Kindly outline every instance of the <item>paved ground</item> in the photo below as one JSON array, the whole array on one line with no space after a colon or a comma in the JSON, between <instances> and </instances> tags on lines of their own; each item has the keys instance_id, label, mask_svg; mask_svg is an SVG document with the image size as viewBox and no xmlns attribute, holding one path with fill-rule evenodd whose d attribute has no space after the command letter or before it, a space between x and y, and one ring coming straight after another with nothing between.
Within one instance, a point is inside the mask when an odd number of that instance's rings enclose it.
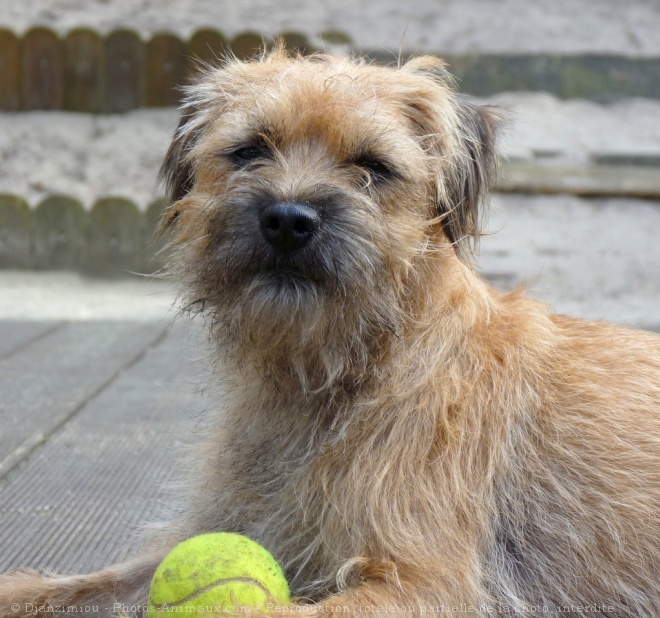
<instances>
[{"instance_id":1,"label":"paved ground","mask_svg":"<svg viewBox=\"0 0 660 618\"><path fill-rule=\"evenodd\" d=\"M56 569L62 572L83 572L101 567L137 551L136 535L143 524L156 517L160 509L165 509L163 488L174 468L176 447L188 439L191 425L199 411L199 400L193 393L194 377L198 372L190 325L181 323L172 328L164 321L134 322L45 322L1 321L0 326L0 496L0 572L21 566Z\"/></svg>"}]
</instances>

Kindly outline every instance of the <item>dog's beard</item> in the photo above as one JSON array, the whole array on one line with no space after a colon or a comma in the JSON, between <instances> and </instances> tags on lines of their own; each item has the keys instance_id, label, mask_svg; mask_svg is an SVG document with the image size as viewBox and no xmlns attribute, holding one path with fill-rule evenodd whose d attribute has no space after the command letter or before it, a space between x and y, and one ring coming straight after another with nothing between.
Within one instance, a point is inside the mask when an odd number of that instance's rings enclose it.
<instances>
[{"instance_id":1,"label":"dog's beard","mask_svg":"<svg viewBox=\"0 0 660 618\"><path fill-rule=\"evenodd\" d=\"M216 216L209 224L210 238L203 255L193 265L195 283L193 287L195 304L212 317L214 335L224 352L255 363L269 376L289 380L293 378L307 390L323 389L340 381L359 381L366 372L376 349L382 349L383 338L397 332L402 316L391 282L390 268L378 246L373 229L365 236L364 217L347 206L323 204L326 209L324 224L319 236L303 247L288 253L279 253L259 237L254 214L255 195L250 195L251 209L244 206L245 194L238 194L215 208Z\"/></svg>"}]
</instances>

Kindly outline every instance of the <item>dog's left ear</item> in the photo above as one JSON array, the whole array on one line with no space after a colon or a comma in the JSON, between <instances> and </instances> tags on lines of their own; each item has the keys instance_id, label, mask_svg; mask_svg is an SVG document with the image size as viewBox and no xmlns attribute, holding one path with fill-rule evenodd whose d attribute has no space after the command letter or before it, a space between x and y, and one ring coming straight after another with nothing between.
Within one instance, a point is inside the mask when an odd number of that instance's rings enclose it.
<instances>
[{"instance_id":1,"label":"dog's left ear","mask_svg":"<svg viewBox=\"0 0 660 618\"><path fill-rule=\"evenodd\" d=\"M476 248L480 234L483 209L489 198L490 190L496 176L497 162L495 139L500 122L497 112L489 107L476 105L458 100L456 110L458 121L457 150L449 167L444 169L442 175L437 184L439 214L443 217L443 226L448 239L453 243L459 257L464 258Z\"/></svg>"},{"instance_id":2,"label":"dog's left ear","mask_svg":"<svg viewBox=\"0 0 660 618\"><path fill-rule=\"evenodd\" d=\"M423 78L414 90L414 94L407 99L407 106L411 119L418 127L427 152L436 157L438 164L436 183L437 200L437 213L441 217L445 235L454 246L459 257L466 259L475 248L479 237L483 207L487 201L491 185L494 181L497 167L495 140L501 117L493 107L475 105L459 98L454 89L453 81L443 60L430 56L423 56L411 60L401 67L403 71Z\"/></svg>"}]
</instances>

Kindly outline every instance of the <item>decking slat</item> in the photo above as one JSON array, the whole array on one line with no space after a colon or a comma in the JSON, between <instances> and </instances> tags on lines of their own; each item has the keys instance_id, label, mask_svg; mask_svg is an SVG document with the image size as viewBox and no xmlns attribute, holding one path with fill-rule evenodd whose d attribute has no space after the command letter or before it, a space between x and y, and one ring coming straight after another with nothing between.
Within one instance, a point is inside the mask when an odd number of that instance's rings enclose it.
<instances>
[{"instance_id":1,"label":"decking slat","mask_svg":"<svg viewBox=\"0 0 660 618\"><path fill-rule=\"evenodd\" d=\"M120 371L152 344L163 333L164 325L156 323L115 323L80 322L69 324L29 346L21 352L0 360L0 479L4 476L34 448L45 440L51 431L62 423Z\"/></svg>"},{"instance_id":2,"label":"decking slat","mask_svg":"<svg viewBox=\"0 0 660 618\"><path fill-rule=\"evenodd\" d=\"M177 326L162 341L83 408L79 414L54 435L0 491L0 572L22 566L53 569L62 572L84 572L99 568L137 551L136 530L163 506L161 486L172 473L174 447L188 437L194 398L191 378L196 372L193 363L182 360L182 350L188 346L186 330Z\"/></svg>"},{"instance_id":3,"label":"decking slat","mask_svg":"<svg viewBox=\"0 0 660 618\"><path fill-rule=\"evenodd\" d=\"M18 353L26 347L37 340L58 328L59 324L56 322L28 322L16 320L2 320L0 323L0 360L4 358Z\"/></svg>"}]
</instances>

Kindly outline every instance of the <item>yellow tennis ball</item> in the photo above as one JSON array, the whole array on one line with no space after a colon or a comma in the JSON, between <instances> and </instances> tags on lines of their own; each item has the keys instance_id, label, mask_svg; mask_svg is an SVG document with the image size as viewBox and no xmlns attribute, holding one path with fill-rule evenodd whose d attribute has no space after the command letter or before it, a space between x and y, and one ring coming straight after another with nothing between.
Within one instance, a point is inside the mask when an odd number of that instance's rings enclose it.
<instances>
[{"instance_id":1,"label":"yellow tennis ball","mask_svg":"<svg viewBox=\"0 0 660 618\"><path fill-rule=\"evenodd\" d=\"M242 535L222 532L205 534L191 538L179 544L163 559L152 579L147 612L148 618L194 613L205 614L217 614L223 612L239 613L247 608L265 610L268 604L283 605L289 603L289 588L282 570L271 554L257 543Z\"/></svg>"}]
</instances>

